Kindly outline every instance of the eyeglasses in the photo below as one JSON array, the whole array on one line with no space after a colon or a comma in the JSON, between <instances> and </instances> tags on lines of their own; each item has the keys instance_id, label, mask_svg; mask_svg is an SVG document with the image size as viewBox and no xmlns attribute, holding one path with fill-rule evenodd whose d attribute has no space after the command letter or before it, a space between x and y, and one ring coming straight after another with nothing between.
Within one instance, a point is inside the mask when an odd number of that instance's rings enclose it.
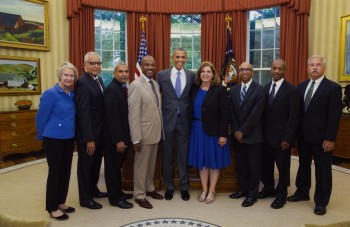
<instances>
[{"instance_id":1,"label":"eyeglasses","mask_svg":"<svg viewBox=\"0 0 350 227\"><path fill-rule=\"evenodd\" d=\"M252 72L252 69L248 68L241 68L237 70L240 72Z\"/></svg>"},{"instance_id":2,"label":"eyeglasses","mask_svg":"<svg viewBox=\"0 0 350 227\"><path fill-rule=\"evenodd\" d=\"M89 66L101 66L102 64L102 62L85 62L88 63L91 65Z\"/></svg>"}]
</instances>

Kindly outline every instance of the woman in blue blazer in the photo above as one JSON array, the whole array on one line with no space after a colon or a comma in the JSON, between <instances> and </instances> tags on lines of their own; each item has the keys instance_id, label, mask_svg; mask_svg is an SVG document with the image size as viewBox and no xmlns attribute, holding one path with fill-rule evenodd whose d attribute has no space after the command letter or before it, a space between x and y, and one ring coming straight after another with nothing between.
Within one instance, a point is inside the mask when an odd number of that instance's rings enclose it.
<instances>
[{"instance_id":1,"label":"woman in blue blazer","mask_svg":"<svg viewBox=\"0 0 350 227\"><path fill-rule=\"evenodd\" d=\"M46 153L47 161L49 169L48 173L46 193L46 209L52 218L59 220L65 220L70 217L65 213L73 213L75 209L66 205L65 204L68 192L71 168L75 137L75 110L74 95L71 88L77 76L77 70L75 66L68 62L63 62L57 71L57 75L59 82L53 87L47 90L42 94L36 118L37 139L43 140L43 147Z\"/></svg>"},{"instance_id":2,"label":"woman in blue blazer","mask_svg":"<svg viewBox=\"0 0 350 227\"><path fill-rule=\"evenodd\" d=\"M192 117L193 117L190 137L189 156L189 165L198 168L200 176L203 192L197 197L200 202L212 203L215 199L215 188L220 173L220 169L230 165L230 158L229 147L227 143L228 126L229 118L228 96L225 87L220 85L220 80L217 75L214 65L210 62L203 62L198 69L195 79L197 85L192 88L191 95Z\"/></svg>"}]
</instances>

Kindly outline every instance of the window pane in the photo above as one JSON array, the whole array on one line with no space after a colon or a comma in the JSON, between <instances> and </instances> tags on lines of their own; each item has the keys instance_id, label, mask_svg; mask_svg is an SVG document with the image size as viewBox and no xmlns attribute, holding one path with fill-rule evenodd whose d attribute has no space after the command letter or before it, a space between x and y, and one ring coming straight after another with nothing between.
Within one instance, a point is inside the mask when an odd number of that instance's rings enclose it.
<instances>
[{"instance_id":1,"label":"window pane","mask_svg":"<svg viewBox=\"0 0 350 227\"><path fill-rule=\"evenodd\" d=\"M107 69L112 69L113 67L113 51L102 51L102 56L101 56L103 64L102 62L102 68Z\"/></svg>"},{"instance_id":2,"label":"window pane","mask_svg":"<svg viewBox=\"0 0 350 227\"><path fill-rule=\"evenodd\" d=\"M261 68L261 51L250 51L249 61L253 66L255 68Z\"/></svg>"},{"instance_id":3,"label":"window pane","mask_svg":"<svg viewBox=\"0 0 350 227\"><path fill-rule=\"evenodd\" d=\"M102 70L100 74L99 75L102 79L104 83L105 87L106 87L109 85L113 78L113 70Z\"/></svg>"},{"instance_id":4,"label":"window pane","mask_svg":"<svg viewBox=\"0 0 350 227\"><path fill-rule=\"evenodd\" d=\"M182 46L187 52L192 52L192 36L184 35L183 34L181 38Z\"/></svg>"},{"instance_id":5,"label":"window pane","mask_svg":"<svg viewBox=\"0 0 350 227\"><path fill-rule=\"evenodd\" d=\"M276 29L275 36L275 48L280 48L280 29Z\"/></svg>"},{"instance_id":6,"label":"window pane","mask_svg":"<svg viewBox=\"0 0 350 227\"><path fill-rule=\"evenodd\" d=\"M95 49L100 49L101 47L101 43L100 45L101 41L101 33L100 31L95 29Z\"/></svg>"},{"instance_id":7,"label":"window pane","mask_svg":"<svg viewBox=\"0 0 350 227\"><path fill-rule=\"evenodd\" d=\"M254 31L250 32L250 49L260 49L261 47L261 31Z\"/></svg>"},{"instance_id":8,"label":"window pane","mask_svg":"<svg viewBox=\"0 0 350 227\"><path fill-rule=\"evenodd\" d=\"M281 50L277 49L275 51L275 59L279 59L280 57L280 51Z\"/></svg>"},{"instance_id":9,"label":"window pane","mask_svg":"<svg viewBox=\"0 0 350 227\"><path fill-rule=\"evenodd\" d=\"M193 65L192 69L197 70L199 68L201 61L201 56L200 52L193 52ZM189 69L191 69L190 67Z\"/></svg>"},{"instance_id":10,"label":"window pane","mask_svg":"<svg viewBox=\"0 0 350 227\"><path fill-rule=\"evenodd\" d=\"M194 35L193 38L193 51L200 51L201 49L201 39L200 35Z\"/></svg>"},{"instance_id":11,"label":"window pane","mask_svg":"<svg viewBox=\"0 0 350 227\"><path fill-rule=\"evenodd\" d=\"M188 59L185 65L185 68L188 69L192 69L193 67L192 68L193 57L192 59L193 55L192 57L192 52L187 52L187 55Z\"/></svg>"},{"instance_id":12,"label":"window pane","mask_svg":"<svg viewBox=\"0 0 350 227\"><path fill-rule=\"evenodd\" d=\"M181 40L179 35L175 37L175 35L172 35L171 40L171 51L170 51L172 55L173 50L174 50L179 47L181 46Z\"/></svg>"},{"instance_id":13,"label":"window pane","mask_svg":"<svg viewBox=\"0 0 350 227\"><path fill-rule=\"evenodd\" d=\"M261 85L265 85L270 82L271 82L272 78L271 77L271 71L269 70L261 70L260 77L260 83Z\"/></svg>"},{"instance_id":14,"label":"window pane","mask_svg":"<svg viewBox=\"0 0 350 227\"><path fill-rule=\"evenodd\" d=\"M271 67L271 65L274 59L274 51L272 50L263 50L262 53L262 68L267 68Z\"/></svg>"},{"instance_id":15,"label":"window pane","mask_svg":"<svg viewBox=\"0 0 350 227\"><path fill-rule=\"evenodd\" d=\"M270 48L274 48L274 43L275 39L274 34L274 30L262 30L262 48L265 49Z\"/></svg>"}]
</instances>

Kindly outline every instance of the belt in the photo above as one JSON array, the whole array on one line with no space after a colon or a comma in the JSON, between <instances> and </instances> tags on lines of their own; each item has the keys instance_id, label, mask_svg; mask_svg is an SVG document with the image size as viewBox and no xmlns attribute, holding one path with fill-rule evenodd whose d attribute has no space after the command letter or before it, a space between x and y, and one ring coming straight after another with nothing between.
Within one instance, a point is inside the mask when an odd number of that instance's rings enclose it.
<instances>
[{"instance_id":1,"label":"belt","mask_svg":"<svg viewBox=\"0 0 350 227\"><path fill-rule=\"evenodd\" d=\"M201 119L199 118L195 118L193 117L192 119L197 121L201 121Z\"/></svg>"}]
</instances>

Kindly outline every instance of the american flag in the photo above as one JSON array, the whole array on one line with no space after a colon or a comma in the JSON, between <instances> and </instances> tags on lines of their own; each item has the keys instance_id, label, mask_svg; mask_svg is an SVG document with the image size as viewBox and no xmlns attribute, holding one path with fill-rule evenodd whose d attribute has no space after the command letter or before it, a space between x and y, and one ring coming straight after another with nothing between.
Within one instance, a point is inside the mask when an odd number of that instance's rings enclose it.
<instances>
[{"instance_id":1,"label":"american flag","mask_svg":"<svg viewBox=\"0 0 350 227\"><path fill-rule=\"evenodd\" d=\"M139 77L140 77L142 71L141 70L141 66L140 68L141 62L143 57L148 55L148 51L147 46L145 33L143 30L142 34L140 46L138 54L138 59L136 64L135 79Z\"/></svg>"},{"instance_id":2,"label":"american flag","mask_svg":"<svg viewBox=\"0 0 350 227\"><path fill-rule=\"evenodd\" d=\"M234 55L232 47L232 44L231 31L229 27L227 27L227 41L225 54L225 58L221 71L222 84L226 87L229 83L231 85L237 82L237 73L235 67L235 62Z\"/></svg>"}]
</instances>

